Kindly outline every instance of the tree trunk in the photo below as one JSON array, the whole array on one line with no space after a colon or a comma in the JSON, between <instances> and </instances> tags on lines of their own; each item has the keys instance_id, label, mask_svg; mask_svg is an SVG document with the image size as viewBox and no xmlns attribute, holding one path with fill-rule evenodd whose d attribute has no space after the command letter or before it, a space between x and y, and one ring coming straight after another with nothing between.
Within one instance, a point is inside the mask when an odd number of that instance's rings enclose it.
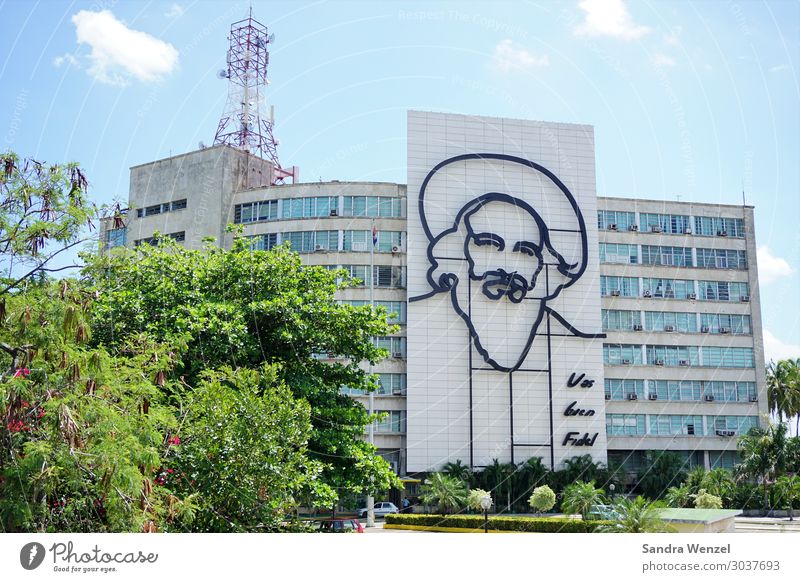
<instances>
[{"instance_id":1,"label":"tree trunk","mask_svg":"<svg viewBox=\"0 0 800 582\"><path fill-rule=\"evenodd\" d=\"M764 509L765 515L768 511L769 505L769 498L767 485L767 481L766 476L763 481L764 489Z\"/></svg>"}]
</instances>

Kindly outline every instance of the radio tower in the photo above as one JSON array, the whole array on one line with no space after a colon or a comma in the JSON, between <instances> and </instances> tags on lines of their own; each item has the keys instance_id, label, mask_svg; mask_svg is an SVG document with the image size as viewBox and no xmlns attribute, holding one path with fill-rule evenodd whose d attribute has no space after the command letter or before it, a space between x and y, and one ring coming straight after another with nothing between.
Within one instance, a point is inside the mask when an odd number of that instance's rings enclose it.
<instances>
[{"instance_id":1,"label":"radio tower","mask_svg":"<svg viewBox=\"0 0 800 582\"><path fill-rule=\"evenodd\" d=\"M272 184L279 184L291 176L293 182L299 174L296 167L285 169L280 166L277 154L278 141L273 137L274 107L270 107L269 118L265 117L266 105L264 95L268 83L267 68L269 61L268 45L274 41L274 35L268 34L268 28L253 18L251 6L248 18L232 23L229 38L230 44L227 56L227 69L220 70L218 76L229 80L228 98L214 138L214 144L226 144L251 153L273 163Z\"/></svg>"}]
</instances>

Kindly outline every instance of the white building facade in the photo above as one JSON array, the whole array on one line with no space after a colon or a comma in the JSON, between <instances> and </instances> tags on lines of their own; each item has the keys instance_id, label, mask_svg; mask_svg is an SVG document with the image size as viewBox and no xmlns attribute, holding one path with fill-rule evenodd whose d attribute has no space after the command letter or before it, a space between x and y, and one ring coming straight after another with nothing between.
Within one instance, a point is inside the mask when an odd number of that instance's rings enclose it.
<instances>
[{"instance_id":1,"label":"white building facade","mask_svg":"<svg viewBox=\"0 0 800 582\"><path fill-rule=\"evenodd\" d=\"M105 220L103 238L107 247L148 243L157 230L194 249L208 236L229 247L228 223L240 224L257 249L289 242L306 264L345 269L364 284L341 291L337 299L358 304L369 303L369 277L374 281L374 301L384 306L401 331L391 337L375 339L390 355L375 367L382 388L374 395L374 409L385 413L374 430L377 449L402 474L436 470L445 462L458 460L477 468L496 460L519 463L536 456L557 470L566 458L589 453L597 461L615 460L635 472L647 450L669 450L685 454L690 465L732 466L737 435L764 421L767 405L752 207L596 197L592 126L418 112L408 112L408 184L368 182L326 182L263 186L272 169L267 162L228 146L216 146L131 168L129 207L122 229ZM378 238L370 272L373 225ZM367 396L341 389L366 404Z\"/></svg>"}]
</instances>

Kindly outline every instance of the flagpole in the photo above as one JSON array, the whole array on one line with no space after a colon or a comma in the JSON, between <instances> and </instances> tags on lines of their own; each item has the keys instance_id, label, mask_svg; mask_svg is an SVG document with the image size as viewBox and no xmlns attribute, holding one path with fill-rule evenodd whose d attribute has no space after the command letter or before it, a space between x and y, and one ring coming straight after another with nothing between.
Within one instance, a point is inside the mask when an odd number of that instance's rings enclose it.
<instances>
[{"instance_id":1,"label":"flagpole","mask_svg":"<svg viewBox=\"0 0 800 582\"><path fill-rule=\"evenodd\" d=\"M376 235L375 222L373 218L372 226L370 234L371 242L370 248L369 295L371 309L374 315L374 253L376 241ZM367 527L374 527L375 523L374 518L374 497L371 483L367 498ZM374 415L374 392L370 391L368 397L369 416ZM369 443L374 446L374 421L370 420L368 432ZM371 376L373 372L373 366L370 362L369 371ZM375 344L375 337L371 339Z\"/></svg>"}]
</instances>

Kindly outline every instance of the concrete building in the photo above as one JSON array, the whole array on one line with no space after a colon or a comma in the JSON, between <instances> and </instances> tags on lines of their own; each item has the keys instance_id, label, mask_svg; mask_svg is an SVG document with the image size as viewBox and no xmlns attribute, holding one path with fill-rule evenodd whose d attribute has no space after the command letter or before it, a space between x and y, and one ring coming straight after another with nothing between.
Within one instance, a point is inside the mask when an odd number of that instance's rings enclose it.
<instances>
[{"instance_id":1,"label":"concrete building","mask_svg":"<svg viewBox=\"0 0 800 582\"><path fill-rule=\"evenodd\" d=\"M649 449L684 453L691 464L730 467L734 461L737 435L762 422L767 406L752 207L601 197L594 193L594 130L589 126L409 112L409 185L373 182L323 182L268 186L271 164L227 145L216 146L132 167L128 211L121 230L104 221L105 246L137 246L158 231L196 249L207 236L230 246L227 223L241 224L255 248L266 249L288 240L308 264L343 268L366 284L340 291L340 301L369 303L368 277L374 277L374 301L385 306L402 331L394 336L377 340L391 355L374 368L383 386L374 398L375 410L388 412L375 431L376 446L400 474L437 469L444 462L460 459L477 467L497 459L518 463L537 455L557 469L566 457L588 453L599 461L618 460L634 472ZM435 246L448 223L458 231L464 211L477 224L476 207L493 209L485 218L502 233L536 217L540 239L528 256L553 247L563 263L543 261L540 282L526 281L529 304L546 311L531 329L521 316L513 308L512 285L503 288L509 301L484 304L485 318L458 316L455 267L444 280L429 277ZM420 221L421 189L441 195L426 226ZM481 241L467 254L499 247L494 236ZM373 273L369 273L373 224L377 231ZM507 197L483 201L481 194L508 191ZM486 281L470 271L459 272L463 280ZM522 206L530 202L531 212L514 215ZM366 395L351 395L366 403Z\"/></svg>"}]
</instances>

